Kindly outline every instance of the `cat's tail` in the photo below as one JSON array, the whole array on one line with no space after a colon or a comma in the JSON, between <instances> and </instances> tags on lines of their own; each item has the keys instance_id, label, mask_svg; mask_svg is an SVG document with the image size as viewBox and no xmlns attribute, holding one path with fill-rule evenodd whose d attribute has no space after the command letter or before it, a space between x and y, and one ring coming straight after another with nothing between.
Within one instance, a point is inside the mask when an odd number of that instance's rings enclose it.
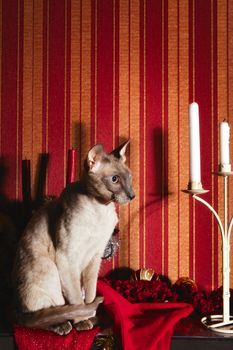
<instances>
[{"instance_id":1,"label":"cat's tail","mask_svg":"<svg viewBox=\"0 0 233 350\"><path fill-rule=\"evenodd\" d=\"M103 302L103 297L96 297L93 303L88 304L55 306L43 309L38 311L19 314L14 318L17 324L27 327L32 328L49 329L47 328L55 324L59 324L67 321L79 318L82 320L88 319L95 316L96 310L99 304Z\"/></svg>"}]
</instances>

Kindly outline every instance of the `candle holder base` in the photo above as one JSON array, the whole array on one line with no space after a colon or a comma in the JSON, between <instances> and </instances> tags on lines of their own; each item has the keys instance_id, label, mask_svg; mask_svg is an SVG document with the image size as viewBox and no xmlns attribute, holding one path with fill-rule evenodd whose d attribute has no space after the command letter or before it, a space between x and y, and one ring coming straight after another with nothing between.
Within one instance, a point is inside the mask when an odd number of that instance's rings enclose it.
<instances>
[{"instance_id":1,"label":"candle holder base","mask_svg":"<svg viewBox=\"0 0 233 350\"><path fill-rule=\"evenodd\" d=\"M217 172L213 172L214 175L225 177L228 176L232 176L233 175L233 171L227 172L219 171Z\"/></svg>"},{"instance_id":2,"label":"candle holder base","mask_svg":"<svg viewBox=\"0 0 233 350\"><path fill-rule=\"evenodd\" d=\"M207 316L202 318L201 321L202 324L209 329L216 332L221 333L229 334L233 334L233 316L231 316L229 317L229 321L225 322L223 320L223 315L210 315L212 316Z\"/></svg>"},{"instance_id":3,"label":"candle holder base","mask_svg":"<svg viewBox=\"0 0 233 350\"><path fill-rule=\"evenodd\" d=\"M209 190L206 190L202 188L203 189L187 189L181 190L182 192L187 193L192 195L199 194L203 194L209 192Z\"/></svg>"}]
</instances>

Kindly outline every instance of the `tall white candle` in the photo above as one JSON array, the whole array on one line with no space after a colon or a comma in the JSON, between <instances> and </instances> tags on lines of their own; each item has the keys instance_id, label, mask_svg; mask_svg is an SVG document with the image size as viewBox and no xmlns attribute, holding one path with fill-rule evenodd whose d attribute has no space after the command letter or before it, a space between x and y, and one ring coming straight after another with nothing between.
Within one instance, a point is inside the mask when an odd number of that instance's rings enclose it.
<instances>
[{"instance_id":1,"label":"tall white candle","mask_svg":"<svg viewBox=\"0 0 233 350\"><path fill-rule=\"evenodd\" d=\"M230 132L230 128L228 122L224 121L220 123L220 165L225 165L230 164L229 150Z\"/></svg>"},{"instance_id":2,"label":"tall white candle","mask_svg":"<svg viewBox=\"0 0 233 350\"><path fill-rule=\"evenodd\" d=\"M200 156L200 140L199 119L199 108L198 103L194 102L189 105L189 136L190 158L190 183L195 183L193 182L200 183L201 181L201 177Z\"/></svg>"}]
</instances>

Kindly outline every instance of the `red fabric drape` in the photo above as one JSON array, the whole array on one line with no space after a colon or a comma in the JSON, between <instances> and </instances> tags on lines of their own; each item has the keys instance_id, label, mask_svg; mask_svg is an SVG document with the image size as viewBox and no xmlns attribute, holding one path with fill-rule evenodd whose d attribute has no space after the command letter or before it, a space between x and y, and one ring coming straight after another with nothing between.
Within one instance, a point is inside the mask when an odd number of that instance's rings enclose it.
<instances>
[{"instance_id":1,"label":"red fabric drape","mask_svg":"<svg viewBox=\"0 0 233 350\"><path fill-rule=\"evenodd\" d=\"M77 332L74 328L67 336L61 336L49 331L40 330L36 330L18 326L14 326L14 332L15 340L18 350L81 350L89 350L95 337L99 330L98 326L91 330L87 331Z\"/></svg>"},{"instance_id":2,"label":"red fabric drape","mask_svg":"<svg viewBox=\"0 0 233 350\"><path fill-rule=\"evenodd\" d=\"M142 303L132 304L125 299L103 281L98 281L98 293L104 296L104 306L106 310L112 317L114 324L114 329L117 334L120 335L122 342L122 346L124 350L139 350L143 349L150 350L170 350L170 341L174 326L180 319L189 315L193 309L191 305L183 303Z\"/></svg>"},{"instance_id":3,"label":"red fabric drape","mask_svg":"<svg viewBox=\"0 0 233 350\"><path fill-rule=\"evenodd\" d=\"M113 320L115 334L119 336L122 342L122 346L124 350L139 350L143 349L150 350L169 350L170 346L170 341L174 326L180 319L189 315L192 310L192 306L184 303L146 303L132 304L122 297L122 296L103 281L98 281L97 293L104 296L104 307ZM60 336L48 331L34 330L16 326L15 329L15 339L19 350L56 350L60 349L69 350L86 350L90 349L92 343L99 329L95 328L89 331L77 332L74 328L68 336Z\"/></svg>"}]
</instances>

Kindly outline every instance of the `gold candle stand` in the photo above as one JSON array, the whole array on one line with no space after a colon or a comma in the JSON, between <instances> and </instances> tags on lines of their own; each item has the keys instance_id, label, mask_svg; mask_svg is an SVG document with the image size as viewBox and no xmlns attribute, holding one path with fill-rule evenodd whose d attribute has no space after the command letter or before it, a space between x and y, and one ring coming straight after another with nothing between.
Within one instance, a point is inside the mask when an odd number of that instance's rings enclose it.
<instances>
[{"instance_id":1,"label":"gold candle stand","mask_svg":"<svg viewBox=\"0 0 233 350\"><path fill-rule=\"evenodd\" d=\"M221 234L222 244L222 264L223 302L223 315L214 315L203 317L201 320L202 324L214 331L224 333L233 334L233 316L230 316L230 240L231 232L233 224L233 216L228 223L228 182L229 176L233 176L233 172L229 171L227 172L220 171L213 174L224 178L224 225L219 216L213 207L206 201L198 196L205 193L209 191L203 189L200 182L196 187L194 182L194 184L189 184L187 190L182 191L189 194L196 200L200 202L208 208L212 213L215 217L218 223Z\"/></svg>"}]
</instances>

